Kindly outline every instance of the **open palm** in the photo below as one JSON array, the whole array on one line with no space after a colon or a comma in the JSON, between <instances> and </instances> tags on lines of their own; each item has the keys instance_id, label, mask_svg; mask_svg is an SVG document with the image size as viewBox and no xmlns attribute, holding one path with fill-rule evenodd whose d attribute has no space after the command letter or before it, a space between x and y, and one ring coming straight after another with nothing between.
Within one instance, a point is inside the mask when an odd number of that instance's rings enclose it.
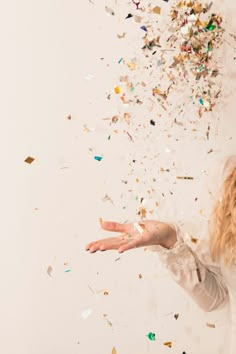
<instances>
[{"instance_id":1,"label":"open palm","mask_svg":"<svg viewBox=\"0 0 236 354\"><path fill-rule=\"evenodd\" d=\"M123 224L115 222L101 222L101 227L105 230L113 232L119 233L119 235L114 237L110 237L91 242L86 246L86 250L90 251L92 253L97 251L114 250L118 250L120 253L125 251L139 247L143 247L151 245L160 245L167 248L172 247L177 240L176 232L171 226L163 222L152 220L148 220L146 221L142 221L138 223L131 223Z\"/></svg>"}]
</instances>

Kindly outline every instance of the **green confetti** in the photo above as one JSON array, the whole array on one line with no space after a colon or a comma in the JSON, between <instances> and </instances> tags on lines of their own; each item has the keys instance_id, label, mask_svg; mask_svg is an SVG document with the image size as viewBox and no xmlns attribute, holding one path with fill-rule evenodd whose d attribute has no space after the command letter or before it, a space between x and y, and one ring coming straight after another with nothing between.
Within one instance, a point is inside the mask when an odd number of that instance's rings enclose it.
<instances>
[{"instance_id":1,"label":"green confetti","mask_svg":"<svg viewBox=\"0 0 236 354\"><path fill-rule=\"evenodd\" d=\"M212 31L217 27L211 23L210 23L203 29L207 30Z\"/></svg>"},{"instance_id":2,"label":"green confetti","mask_svg":"<svg viewBox=\"0 0 236 354\"><path fill-rule=\"evenodd\" d=\"M70 269L69 269L64 271L67 273L71 271Z\"/></svg>"},{"instance_id":3,"label":"green confetti","mask_svg":"<svg viewBox=\"0 0 236 354\"><path fill-rule=\"evenodd\" d=\"M123 60L123 58L120 58L118 62L119 65Z\"/></svg>"},{"instance_id":4,"label":"green confetti","mask_svg":"<svg viewBox=\"0 0 236 354\"><path fill-rule=\"evenodd\" d=\"M111 137L111 136L109 134L108 139L109 141Z\"/></svg>"},{"instance_id":5,"label":"green confetti","mask_svg":"<svg viewBox=\"0 0 236 354\"><path fill-rule=\"evenodd\" d=\"M151 332L150 332L146 335L151 341L155 341L155 334Z\"/></svg>"},{"instance_id":6,"label":"green confetti","mask_svg":"<svg viewBox=\"0 0 236 354\"><path fill-rule=\"evenodd\" d=\"M135 88L133 86L132 88L131 86L130 91L133 92Z\"/></svg>"},{"instance_id":7,"label":"green confetti","mask_svg":"<svg viewBox=\"0 0 236 354\"><path fill-rule=\"evenodd\" d=\"M205 67L206 66L202 65L199 67L199 72L200 72L204 71Z\"/></svg>"}]
</instances>

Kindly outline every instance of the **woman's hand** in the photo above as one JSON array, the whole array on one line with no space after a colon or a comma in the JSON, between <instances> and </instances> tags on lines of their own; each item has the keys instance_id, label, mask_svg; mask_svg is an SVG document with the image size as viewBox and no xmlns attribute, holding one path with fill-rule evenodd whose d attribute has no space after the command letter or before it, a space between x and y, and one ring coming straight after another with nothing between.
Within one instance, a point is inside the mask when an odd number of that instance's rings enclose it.
<instances>
[{"instance_id":1,"label":"woman's hand","mask_svg":"<svg viewBox=\"0 0 236 354\"><path fill-rule=\"evenodd\" d=\"M118 250L120 253L134 248L147 246L154 245L160 245L164 247L169 248L173 247L177 240L176 231L169 225L165 223L152 220L145 221L141 221L137 223L133 223L123 224L115 222L109 222L101 221L101 227L105 230L120 233L120 235L103 239L89 243L85 248L92 253L97 251L114 250Z\"/></svg>"}]
</instances>

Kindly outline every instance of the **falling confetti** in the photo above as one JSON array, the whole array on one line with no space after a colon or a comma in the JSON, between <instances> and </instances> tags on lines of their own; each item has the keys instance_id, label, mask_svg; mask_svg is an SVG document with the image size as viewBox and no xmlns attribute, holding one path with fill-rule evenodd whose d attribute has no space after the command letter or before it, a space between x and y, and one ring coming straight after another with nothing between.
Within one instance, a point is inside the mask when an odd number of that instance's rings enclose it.
<instances>
[{"instance_id":1,"label":"falling confetti","mask_svg":"<svg viewBox=\"0 0 236 354\"><path fill-rule=\"evenodd\" d=\"M114 346L112 349L112 354L117 354L116 348Z\"/></svg>"},{"instance_id":2,"label":"falling confetti","mask_svg":"<svg viewBox=\"0 0 236 354\"><path fill-rule=\"evenodd\" d=\"M170 349L172 346L172 342L166 342L162 344L164 344L164 345L169 347Z\"/></svg>"},{"instance_id":3,"label":"falling confetti","mask_svg":"<svg viewBox=\"0 0 236 354\"><path fill-rule=\"evenodd\" d=\"M156 340L155 336L155 333L150 332L146 335L151 341L155 341Z\"/></svg>"},{"instance_id":4,"label":"falling confetti","mask_svg":"<svg viewBox=\"0 0 236 354\"><path fill-rule=\"evenodd\" d=\"M29 164L31 164L35 159L34 158L29 156L30 157L28 157L23 161Z\"/></svg>"},{"instance_id":5,"label":"falling confetti","mask_svg":"<svg viewBox=\"0 0 236 354\"><path fill-rule=\"evenodd\" d=\"M116 94L120 94L122 91L121 87L120 86L116 86L114 89L114 90Z\"/></svg>"},{"instance_id":6,"label":"falling confetti","mask_svg":"<svg viewBox=\"0 0 236 354\"><path fill-rule=\"evenodd\" d=\"M94 156L94 159L98 161L101 161L103 157L99 156Z\"/></svg>"},{"instance_id":7,"label":"falling confetti","mask_svg":"<svg viewBox=\"0 0 236 354\"><path fill-rule=\"evenodd\" d=\"M211 328L215 328L216 327L215 324L206 323L207 327Z\"/></svg>"},{"instance_id":8,"label":"falling confetti","mask_svg":"<svg viewBox=\"0 0 236 354\"><path fill-rule=\"evenodd\" d=\"M112 10L114 9L108 8L110 7L105 6L105 10L108 15L110 15L114 16L115 14L116 13Z\"/></svg>"},{"instance_id":9,"label":"falling confetti","mask_svg":"<svg viewBox=\"0 0 236 354\"><path fill-rule=\"evenodd\" d=\"M152 10L152 12L156 14L160 14L161 12L161 8L159 6L155 6Z\"/></svg>"},{"instance_id":10,"label":"falling confetti","mask_svg":"<svg viewBox=\"0 0 236 354\"><path fill-rule=\"evenodd\" d=\"M47 270L47 274L51 277L51 274L53 269L51 265L49 265Z\"/></svg>"},{"instance_id":11,"label":"falling confetti","mask_svg":"<svg viewBox=\"0 0 236 354\"><path fill-rule=\"evenodd\" d=\"M81 312L81 316L85 319L86 319L92 314L93 310L91 308L87 308L89 309L86 309Z\"/></svg>"}]
</instances>

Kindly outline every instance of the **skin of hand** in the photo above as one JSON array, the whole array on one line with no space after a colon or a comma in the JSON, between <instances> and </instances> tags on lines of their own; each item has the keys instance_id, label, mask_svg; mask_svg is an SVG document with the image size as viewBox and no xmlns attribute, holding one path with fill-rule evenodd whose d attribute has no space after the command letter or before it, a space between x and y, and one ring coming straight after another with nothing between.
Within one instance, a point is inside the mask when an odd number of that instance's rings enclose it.
<instances>
[{"instance_id":1,"label":"skin of hand","mask_svg":"<svg viewBox=\"0 0 236 354\"><path fill-rule=\"evenodd\" d=\"M163 222L153 220L139 221L138 223L142 229L142 234L137 229L134 223L127 223L123 224L111 221L101 221L101 226L103 230L119 233L119 235L114 237L110 237L89 243L85 249L91 253L97 252L95 251L117 250L121 253L125 251L140 247L143 247L153 245L160 245L166 248L170 248L173 247L177 240L177 235L175 230L169 225Z\"/></svg>"}]
</instances>

